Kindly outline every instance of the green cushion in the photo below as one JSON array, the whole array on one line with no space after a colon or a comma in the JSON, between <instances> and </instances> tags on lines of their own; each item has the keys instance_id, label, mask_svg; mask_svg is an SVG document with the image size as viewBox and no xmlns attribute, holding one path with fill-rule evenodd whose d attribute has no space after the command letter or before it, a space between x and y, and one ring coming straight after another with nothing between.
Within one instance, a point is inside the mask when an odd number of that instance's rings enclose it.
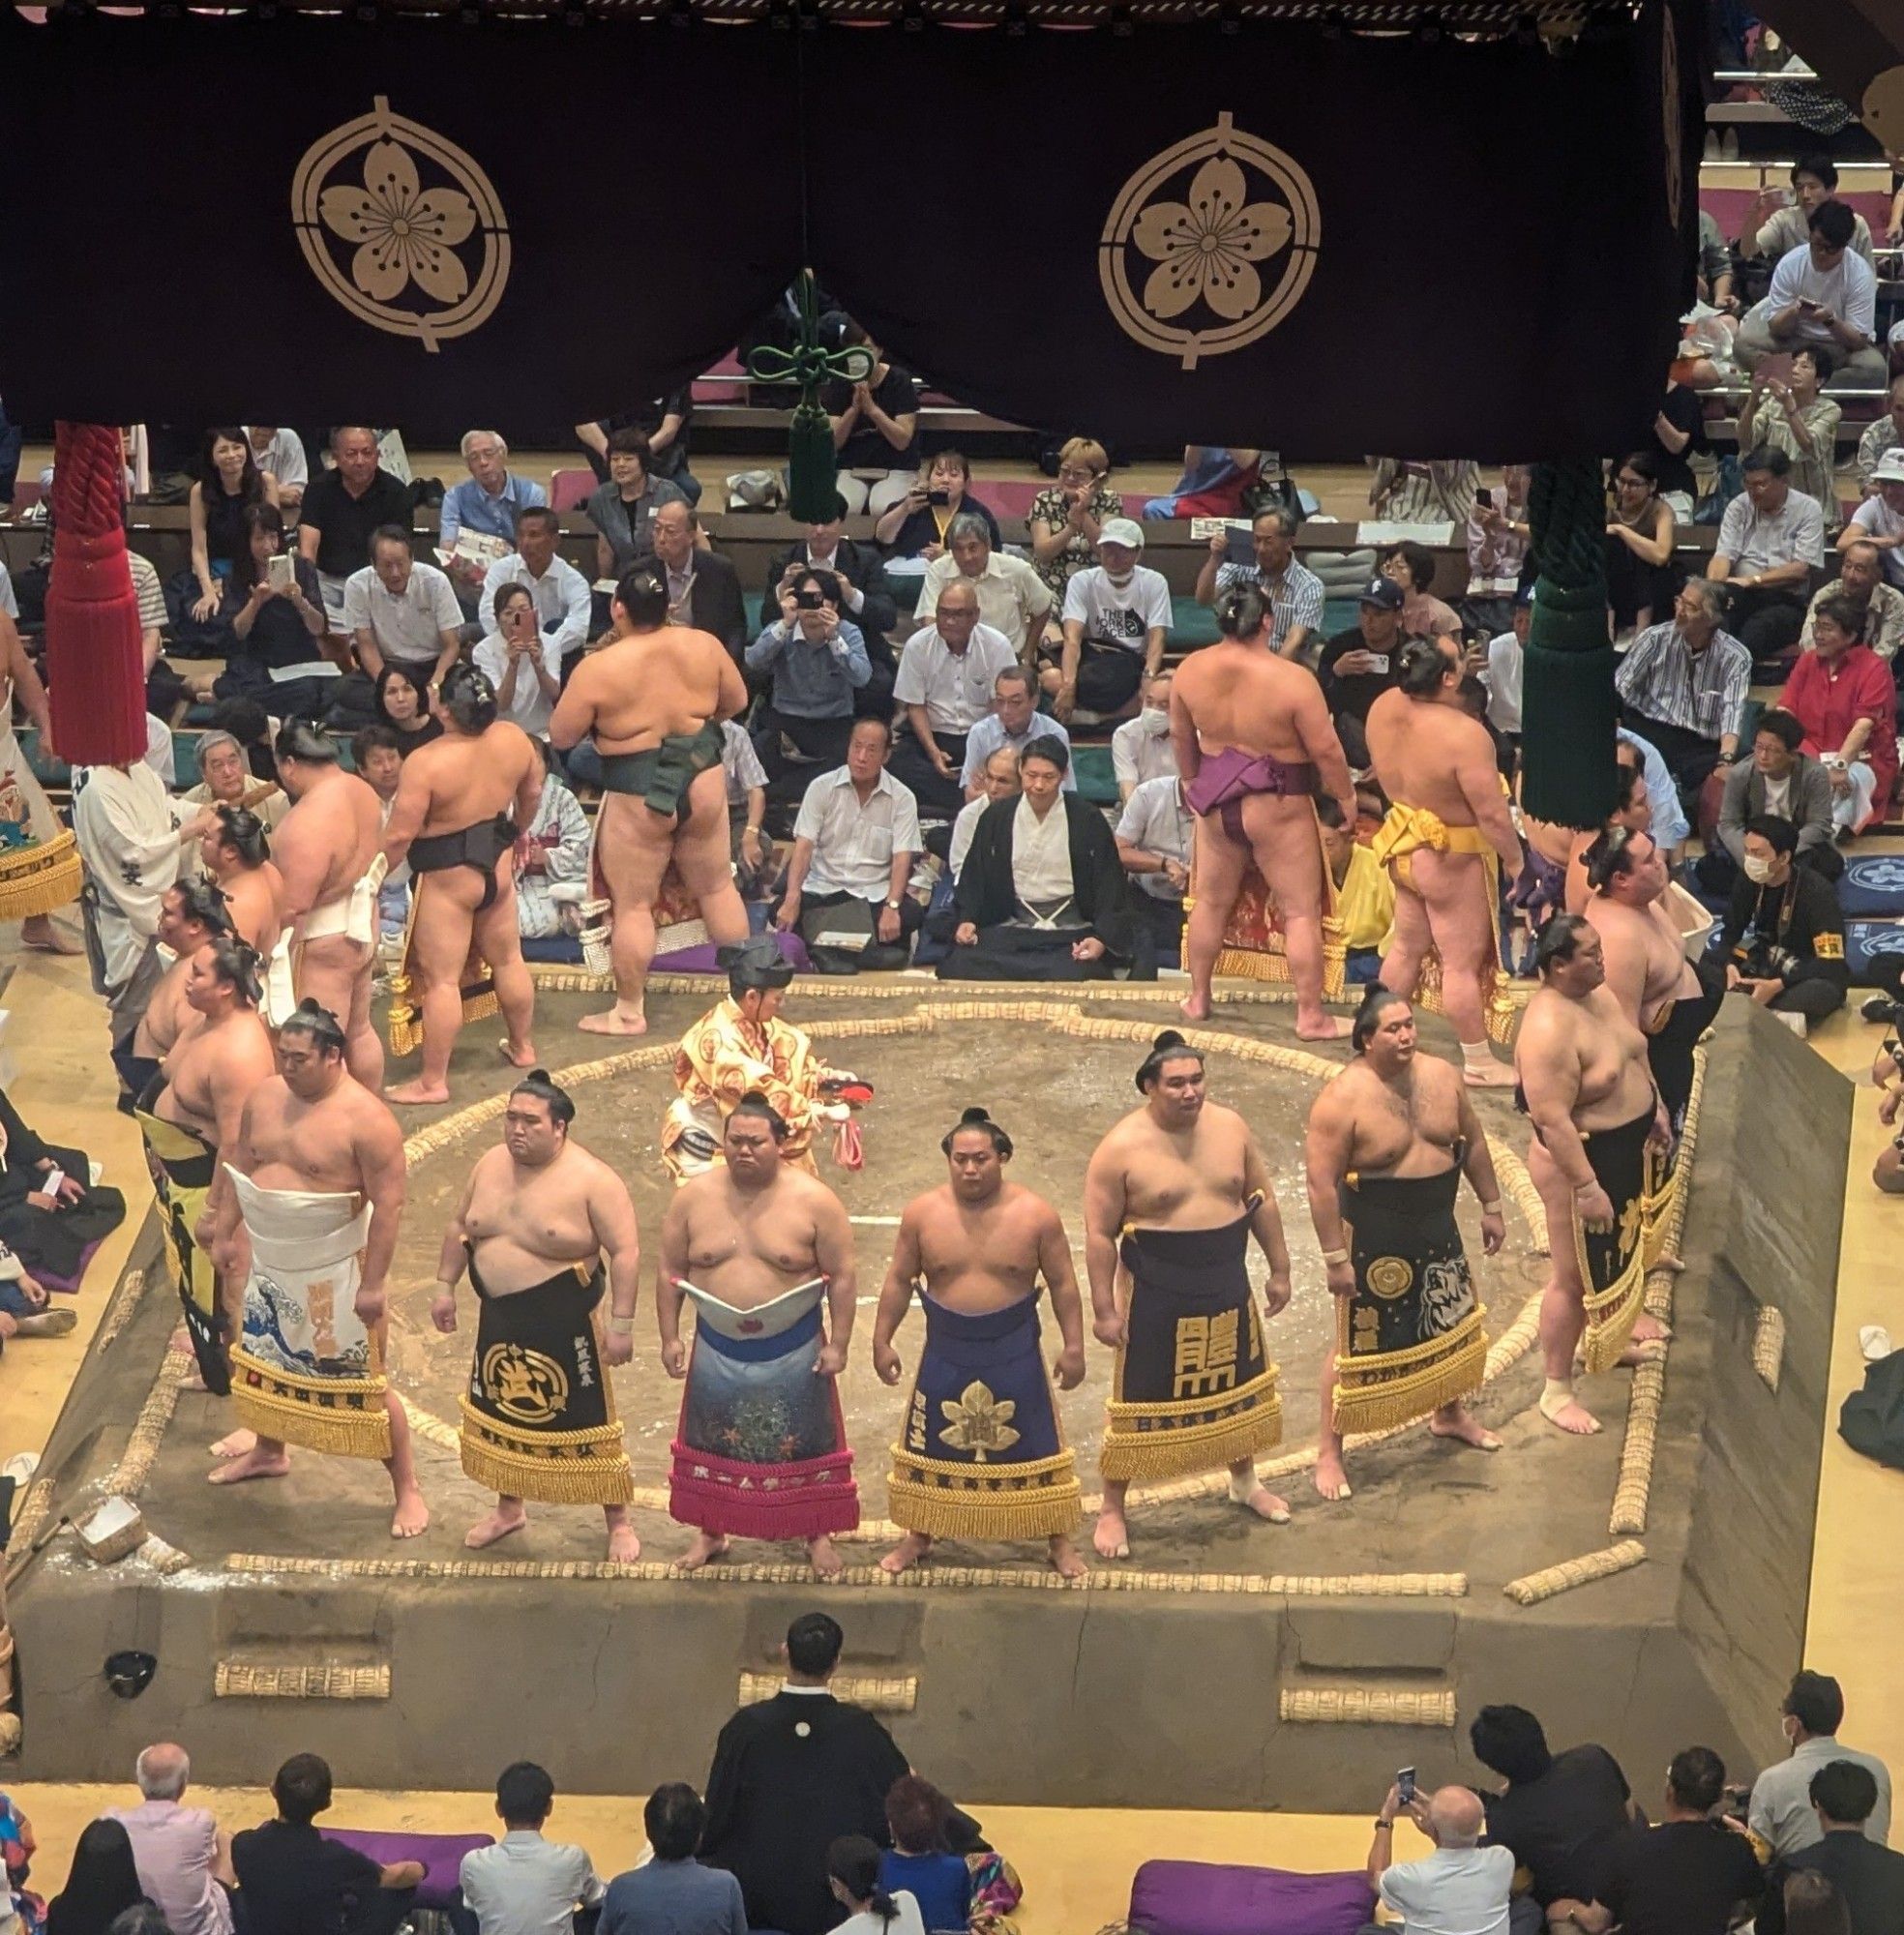
<instances>
[{"instance_id":1,"label":"green cushion","mask_svg":"<svg viewBox=\"0 0 1904 1935\"><path fill-rule=\"evenodd\" d=\"M1119 800L1111 749L1108 744L1073 744L1072 768L1080 797L1090 804L1101 807L1117 807Z\"/></svg>"}]
</instances>

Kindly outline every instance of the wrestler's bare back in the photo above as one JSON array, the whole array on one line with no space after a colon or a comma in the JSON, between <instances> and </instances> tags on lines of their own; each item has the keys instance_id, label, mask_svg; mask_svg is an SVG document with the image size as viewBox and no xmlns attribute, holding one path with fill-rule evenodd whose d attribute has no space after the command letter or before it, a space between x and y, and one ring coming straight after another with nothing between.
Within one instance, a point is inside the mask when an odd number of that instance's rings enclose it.
<instances>
[{"instance_id":1,"label":"wrestler's bare back","mask_svg":"<svg viewBox=\"0 0 1904 1935\"><path fill-rule=\"evenodd\" d=\"M570 1142L552 1161L539 1169L518 1166L505 1145L487 1150L472 1171L461 1215L486 1293L511 1295L542 1285L564 1263L580 1263L593 1267L604 1246L592 1207L600 1193L622 1187L608 1164Z\"/></svg>"},{"instance_id":2,"label":"wrestler's bare back","mask_svg":"<svg viewBox=\"0 0 1904 1935\"><path fill-rule=\"evenodd\" d=\"M221 1101L229 1108L274 1073L275 1064L269 1033L253 1010L240 1008L216 1024L187 1007L188 1020L165 1060L165 1085L154 1107L159 1117L193 1129L217 1145Z\"/></svg>"},{"instance_id":3,"label":"wrestler's bare back","mask_svg":"<svg viewBox=\"0 0 1904 1935\"><path fill-rule=\"evenodd\" d=\"M273 862L281 878L281 913L295 908L301 913L335 901L349 891L368 869L382 844L382 807L373 789L354 774L339 772L311 786L286 815L272 839Z\"/></svg>"},{"instance_id":4,"label":"wrestler's bare back","mask_svg":"<svg viewBox=\"0 0 1904 1935\"><path fill-rule=\"evenodd\" d=\"M592 729L598 753L607 756L650 750L671 735L693 735L704 727L738 715L747 705L746 682L724 645L713 635L691 628L670 626L627 635L589 654L577 669L551 718L551 743L565 751Z\"/></svg>"},{"instance_id":5,"label":"wrestler's bare back","mask_svg":"<svg viewBox=\"0 0 1904 1935\"><path fill-rule=\"evenodd\" d=\"M1447 826L1479 824L1475 802L1500 791L1494 745L1483 726L1453 705L1414 700L1393 688L1376 698L1365 721L1369 757L1390 799L1434 812Z\"/></svg>"},{"instance_id":6,"label":"wrestler's bare back","mask_svg":"<svg viewBox=\"0 0 1904 1935\"><path fill-rule=\"evenodd\" d=\"M525 826L536 811L545 771L542 756L526 733L513 722L498 720L477 735L448 734L413 751L404 761L393 819L405 816L405 794L422 796L421 819L415 837L427 837L461 830L516 808L519 826Z\"/></svg>"},{"instance_id":7,"label":"wrestler's bare back","mask_svg":"<svg viewBox=\"0 0 1904 1935\"><path fill-rule=\"evenodd\" d=\"M231 923L240 938L266 956L273 950L279 930L278 908L283 890L282 879L275 865L268 861L258 868L232 876L220 883L224 895Z\"/></svg>"},{"instance_id":8,"label":"wrestler's bare back","mask_svg":"<svg viewBox=\"0 0 1904 1935\"><path fill-rule=\"evenodd\" d=\"M1172 710L1188 717L1205 755L1234 749L1293 763L1313 762L1334 740L1320 684L1307 669L1261 646L1221 640L1196 651L1177 668L1172 682Z\"/></svg>"},{"instance_id":9,"label":"wrestler's bare back","mask_svg":"<svg viewBox=\"0 0 1904 1935\"><path fill-rule=\"evenodd\" d=\"M402 1133L387 1107L348 1078L326 1096L309 1103L294 1096L282 1077L274 1077L253 1092L247 1109L244 1154L250 1162L249 1178L259 1188L363 1196L369 1189L371 1169L402 1157Z\"/></svg>"},{"instance_id":10,"label":"wrestler's bare back","mask_svg":"<svg viewBox=\"0 0 1904 1935\"><path fill-rule=\"evenodd\" d=\"M1024 1187L1006 1181L993 1200L979 1206L962 1203L948 1184L929 1192L909 1205L905 1216L917 1246L920 1274L934 1301L966 1314L981 1314L1012 1306L1038 1294L1041 1254L1049 1244L1065 1242L1061 1219L1051 1206Z\"/></svg>"},{"instance_id":11,"label":"wrestler's bare back","mask_svg":"<svg viewBox=\"0 0 1904 1935\"><path fill-rule=\"evenodd\" d=\"M1158 1127L1145 1107L1132 1112L1106 1136L1091 1159L1090 1170L1122 1195L1124 1223L1152 1228L1190 1230L1220 1228L1237 1221L1250 1192L1264 1182L1245 1121L1235 1111L1205 1101L1192 1129L1176 1133Z\"/></svg>"},{"instance_id":12,"label":"wrestler's bare back","mask_svg":"<svg viewBox=\"0 0 1904 1935\"><path fill-rule=\"evenodd\" d=\"M1657 901L1638 909L1594 894L1586 904L1586 917L1601 938L1607 987L1627 1018L1649 1033L1677 997L1699 994L1699 979L1685 957L1680 938Z\"/></svg>"},{"instance_id":13,"label":"wrestler's bare back","mask_svg":"<svg viewBox=\"0 0 1904 1935\"><path fill-rule=\"evenodd\" d=\"M1385 1082L1367 1062L1353 1062L1329 1082L1324 1093L1331 1108L1350 1111L1352 1128L1347 1167L1358 1172L1404 1179L1443 1175L1447 1171L1469 1109L1466 1087L1456 1068L1442 1060L1416 1052L1399 1083Z\"/></svg>"},{"instance_id":14,"label":"wrestler's bare back","mask_svg":"<svg viewBox=\"0 0 1904 1935\"><path fill-rule=\"evenodd\" d=\"M670 1206L669 1220L679 1217L679 1240L689 1281L736 1309L753 1309L819 1275L820 1219L831 1211L843 1217L845 1212L823 1184L800 1172L784 1167L768 1186L755 1193L737 1188L723 1166L680 1185Z\"/></svg>"},{"instance_id":15,"label":"wrestler's bare back","mask_svg":"<svg viewBox=\"0 0 1904 1935\"><path fill-rule=\"evenodd\" d=\"M183 956L167 968L154 992L134 1033L134 1055L162 1058L173 1049L193 1015L185 998L185 984L191 970L191 956Z\"/></svg>"},{"instance_id":16,"label":"wrestler's bare back","mask_svg":"<svg viewBox=\"0 0 1904 1935\"><path fill-rule=\"evenodd\" d=\"M1571 1116L1576 1128L1587 1133L1630 1123L1652 1104L1653 1088L1648 1064L1646 1039L1622 1011L1611 990L1602 985L1577 1000L1547 987L1537 990L1526 1007L1516 1045L1516 1064L1535 1116L1548 1082L1575 1084Z\"/></svg>"}]
</instances>

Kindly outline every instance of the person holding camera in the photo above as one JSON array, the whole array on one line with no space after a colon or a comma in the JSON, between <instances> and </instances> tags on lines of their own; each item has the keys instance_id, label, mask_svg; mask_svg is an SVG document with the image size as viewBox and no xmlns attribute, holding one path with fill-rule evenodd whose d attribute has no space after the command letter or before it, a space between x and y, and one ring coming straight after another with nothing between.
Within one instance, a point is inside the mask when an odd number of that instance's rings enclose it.
<instances>
[{"instance_id":1,"label":"person holding camera","mask_svg":"<svg viewBox=\"0 0 1904 1935\"><path fill-rule=\"evenodd\" d=\"M907 493L892 504L877 521L874 534L892 559L920 558L930 565L947 552L953 520L966 515L977 517L986 525L991 551L997 552L1003 542L995 517L989 508L970 494L971 477L969 462L963 453L948 449L937 454L920 472Z\"/></svg>"},{"instance_id":2,"label":"person holding camera","mask_svg":"<svg viewBox=\"0 0 1904 1935\"><path fill-rule=\"evenodd\" d=\"M771 789L786 778L789 762L782 741L789 741L801 759L827 768L844 762L854 715L854 694L871 679L871 663L861 629L840 615L846 589L834 572L790 566L778 585L779 619L765 628L744 654L749 674L770 676L768 700L756 717L754 743ZM811 772L799 774L801 789Z\"/></svg>"},{"instance_id":3,"label":"person holding camera","mask_svg":"<svg viewBox=\"0 0 1904 1935\"><path fill-rule=\"evenodd\" d=\"M1425 1797L1416 1794L1412 1768L1389 1790L1376 1818L1366 1875L1371 1889L1398 1920L1405 1935L1508 1935L1515 1857L1505 1846L1479 1846L1485 1823L1482 1800L1471 1788L1450 1785ZM1393 1831L1396 1818L1404 1814L1434 1843L1432 1852L1420 1860L1401 1863L1394 1861Z\"/></svg>"},{"instance_id":4,"label":"person holding camera","mask_svg":"<svg viewBox=\"0 0 1904 1935\"><path fill-rule=\"evenodd\" d=\"M1849 983L1841 917L1834 889L1814 868L1795 865L1799 832L1790 819L1766 813L1747 821L1743 841L1741 875L1711 949L1725 965L1727 987L1778 1014L1796 1017L1795 1030L1803 1034L1805 1022L1823 1018L1845 1004Z\"/></svg>"}]
</instances>

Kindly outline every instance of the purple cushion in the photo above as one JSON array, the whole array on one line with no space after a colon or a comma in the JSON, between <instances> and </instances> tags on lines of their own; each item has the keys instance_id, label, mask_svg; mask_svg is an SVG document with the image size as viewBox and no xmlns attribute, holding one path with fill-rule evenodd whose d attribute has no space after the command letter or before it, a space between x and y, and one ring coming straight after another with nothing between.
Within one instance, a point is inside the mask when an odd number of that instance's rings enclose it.
<instances>
[{"instance_id":1,"label":"purple cushion","mask_svg":"<svg viewBox=\"0 0 1904 1935\"><path fill-rule=\"evenodd\" d=\"M83 1247L75 1271L71 1278L62 1278L44 1266L35 1272L38 1281L45 1288L69 1294L76 1294L93 1257L101 1246L103 1237Z\"/></svg>"},{"instance_id":2,"label":"purple cushion","mask_svg":"<svg viewBox=\"0 0 1904 1935\"><path fill-rule=\"evenodd\" d=\"M1374 1899L1364 1875L1357 1873L1307 1874L1261 1867L1154 1860L1142 1865L1134 1876L1128 1920L1145 1935L1355 1935L1373 1916Z\"/></svg>"},{"instance_id":3,"label":"purple cushion","mask_svg":"<svg viewBox=\"0 0 1904 1935\"><path fill-rule=\"evenodd\" d=\"M459 1835L355 1831L325 1829L325 1837L355 1849L384 1868L405 1861L422 1861L426 1874L417 1890L416 1906L441 1910L460 1903L460 1866L464 1854L492 1845L492 1837L486 1834Z\"/></svg>"}]
</instances>

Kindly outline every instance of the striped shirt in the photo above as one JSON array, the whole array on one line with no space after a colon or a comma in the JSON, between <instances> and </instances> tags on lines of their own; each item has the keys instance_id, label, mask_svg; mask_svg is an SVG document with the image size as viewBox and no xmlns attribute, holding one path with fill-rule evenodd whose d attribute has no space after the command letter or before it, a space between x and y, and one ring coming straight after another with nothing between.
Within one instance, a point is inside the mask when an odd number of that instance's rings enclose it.
<instances>
[{"instance_id":1,"label":"striped shirt","mask_svg":"<svg viewBox=\"0 0 1904 1935\"><path fill-rule=\"evenodd\" d=\"M1717 629L1704 653L1693 654L1676 621L1667 621L1649 628L1638 635L1616 671L1616 687L1629 711L1714 742L1738 730L1750 683L1752 663L1749 651L1735 637Z\"/></svg>"},{"instance_id":2,"label":"striped shirt","mask_svg":"<svg viewBox=\"0 0 1904 1935\"><path fill-rule=\"evenodd\" d=\"M1313 635L1321 626L1324 613L1324 592L1321 578L1293 558L1279 579L1269 580L1256 564L1227 562L1219 568L1214 590L1219 594L1235 585L1255 585L1266 594L1272 610L1272 648L1279 649L1293 627L1304 627Z\"/></svg>"}]
</instances>

